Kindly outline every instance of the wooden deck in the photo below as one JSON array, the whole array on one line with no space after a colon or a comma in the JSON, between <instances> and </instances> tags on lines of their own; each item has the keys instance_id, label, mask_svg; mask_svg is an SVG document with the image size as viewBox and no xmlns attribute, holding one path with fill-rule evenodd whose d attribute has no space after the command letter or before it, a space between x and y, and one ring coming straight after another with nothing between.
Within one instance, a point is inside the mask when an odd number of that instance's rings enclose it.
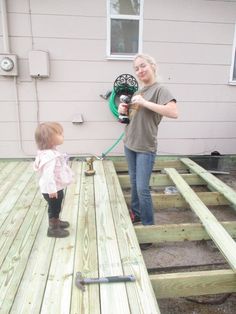
<instances>
[{"instance_id":1,"label":"wooden deck","mask_svg":"<svg viewBox=\"0 0 236 314\"><path fill-rule=\"evenodd\" d=\"M1 267L0 278L0 313L46 313L103 313L159 313L159 309L151 283L128 212L126 204L113 163L109 161L94 161L94 168L97 173L93 176L85 176L84 172L88 167L85 162L73 160L71 166L75 173L75 182L66 190L62 218L70 222L70 236L63 239L48 238L46 234L48 224L46 203L39 192L37 180L32 167L32 161L0 161L0 177L1 181L0 196L0 263ZM75 285L75 276L78 271L82 272L84 277L98 277L118 275L135 275L136 282L122 283L96 284L87 286L84 293Z\"/></svg>"},{"instance_id":2,"label":"wooden deck","mask_svg":"<svg viewBox=\"0 0 236 314\"><path fill-rule=\"evenodd\" d=\"M126 163L122 161L100 160L94 162L95 176L85 176L84 171L89 168L85 162L74 159L71 164L75 174L75 182L66 189L62 217L70 222L70 236L63 239L48 238L46 234L48 225L46 203L39 192L37 179L32 166L32 160L22 160L0 161L0 309L0 313L35 313L79 313L101 314L110 313L156 314L160 312L157 300L161 298L170 298L209 294L236 292L236 242L236 220L220 222L211 213L207 206L224 205L236 209L236 192L210 173L186 157L178 160L158 160L155 165L155 169L150 182L152 187L176 186L179 193L172 195L167 195L160 193L152 193L155 210L183 207L192 210L199 219L200 223L171 224L150 226L133 226L130 220L127 205L130 201L130 195L122 192L130 187ZM159 243L170 241L196 241L205 239L212 239L228 264L227 269L157 274L149 276L138 243L152 242ZM75 284L75 276L79 270L86 278L122 275L135 275L136 282L100 284L88 285L83 293ZM205 186L209 191L195 192L192 186Z\"/></svg>"}]
</instances>

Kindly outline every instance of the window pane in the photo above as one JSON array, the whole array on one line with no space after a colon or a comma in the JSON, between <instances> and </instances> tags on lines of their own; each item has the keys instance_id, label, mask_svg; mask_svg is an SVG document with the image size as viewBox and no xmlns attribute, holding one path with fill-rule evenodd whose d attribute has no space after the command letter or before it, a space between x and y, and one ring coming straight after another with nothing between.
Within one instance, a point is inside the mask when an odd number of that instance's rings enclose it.
<instances>
[{"instance_id":1,"label":"window pane","mask_svg":"<svg viewBox=\"0 0 236 314\"><path fill-rule=\"evenodd\" d=\"M140 0L111 0L110 5L110 13L113 14L139 15L140 9L139 11L140 5Z\"/></svg>"},{"instance_id":2,"label":"window pane","mask_svg":"<svg viewBox=\"0 0 236 314\"><path fill-rule=\"evenodd\" d=\"M135 20L126 20L112 19L111 22L111 54L136 54L138 51L139 21Z\"/></svg>"}]
</instances>

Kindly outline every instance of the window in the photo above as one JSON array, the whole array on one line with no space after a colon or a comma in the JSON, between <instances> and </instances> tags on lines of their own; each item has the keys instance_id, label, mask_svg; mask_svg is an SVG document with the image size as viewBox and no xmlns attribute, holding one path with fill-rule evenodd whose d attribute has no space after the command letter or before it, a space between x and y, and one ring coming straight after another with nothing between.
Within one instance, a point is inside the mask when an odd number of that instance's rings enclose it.
<instances>
[{"instance_id":1,"label":"window","mask_svg":"<svg viewBox=\"0 0 236 314\"><path fill-rule=\"evenodd\" d=\"M235 85L236 85L236 24L235 27L234 40L232 56L232 61L230 73L230 84Z\"/></svg>"},{"instance_id":2,"label":"window","mask_svg":"<svg viewBox=\"0 0 236 314\"><path fill-rule=\"evenodd\" d=\"M108 15L108 30L107 49L107 53L108 57L112 58L123 59L130 59L132 56L141 51L141 43L142 21L143 4L143 0L107 0Z\"/></svg>"}]
</instances>

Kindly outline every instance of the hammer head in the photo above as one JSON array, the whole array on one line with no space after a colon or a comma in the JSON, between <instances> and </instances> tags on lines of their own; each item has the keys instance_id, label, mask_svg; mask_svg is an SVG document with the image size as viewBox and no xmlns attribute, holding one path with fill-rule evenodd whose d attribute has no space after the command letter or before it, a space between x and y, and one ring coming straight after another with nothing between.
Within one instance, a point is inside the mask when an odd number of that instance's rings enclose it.
<instances>
[{"instance_id":1,"label":"hammer head","mask_svg":"<svg viewBox=\"0 0 236 314\"><path fill-rule=\"evenodd\" d=\"M75 283L78 288L83 291L85 291L84 280L83 276L82 278L82 274L81 272L77 272L76 274Z\"/></svg>"}]
</instances>

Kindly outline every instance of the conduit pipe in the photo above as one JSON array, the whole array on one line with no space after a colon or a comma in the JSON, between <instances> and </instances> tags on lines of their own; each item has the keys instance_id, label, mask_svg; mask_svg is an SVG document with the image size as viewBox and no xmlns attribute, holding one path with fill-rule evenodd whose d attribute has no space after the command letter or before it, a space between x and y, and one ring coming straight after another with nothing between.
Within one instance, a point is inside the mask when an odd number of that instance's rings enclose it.
<instances>
[{"instance_id":1,"label":"conduit pipe","mask_svg":"<svg viewBox=\"0 0 236 314\"><path fill-rule=\"evenodd\" d=\"M7 11L6 4L6 0L1 0L1 11L2 21L3 39L3 44L4 52L6 53L10 53L10 46L9 39L8 24Z\"/></svg>"},{"instance_id":2,"label":"conduit pipe","mask_svg":"<svg viewBox=\"0 0 236 314\"><path fill-rule=\"evenodd\" d=\"M0 0L1 12L2 23L3 37L3 45L4 53L9 54L11 53L10 43L9 39L8 22L8 18L6 2L8 0ZM19 137L19 145L20 150L22 153L28 155L24 152L22 140L21 124L20 109L20 105L18 91L17 81L17 77L15 75L14 79L15 99L17 114L17 125Z\"/></svg>"}]
</instances>

